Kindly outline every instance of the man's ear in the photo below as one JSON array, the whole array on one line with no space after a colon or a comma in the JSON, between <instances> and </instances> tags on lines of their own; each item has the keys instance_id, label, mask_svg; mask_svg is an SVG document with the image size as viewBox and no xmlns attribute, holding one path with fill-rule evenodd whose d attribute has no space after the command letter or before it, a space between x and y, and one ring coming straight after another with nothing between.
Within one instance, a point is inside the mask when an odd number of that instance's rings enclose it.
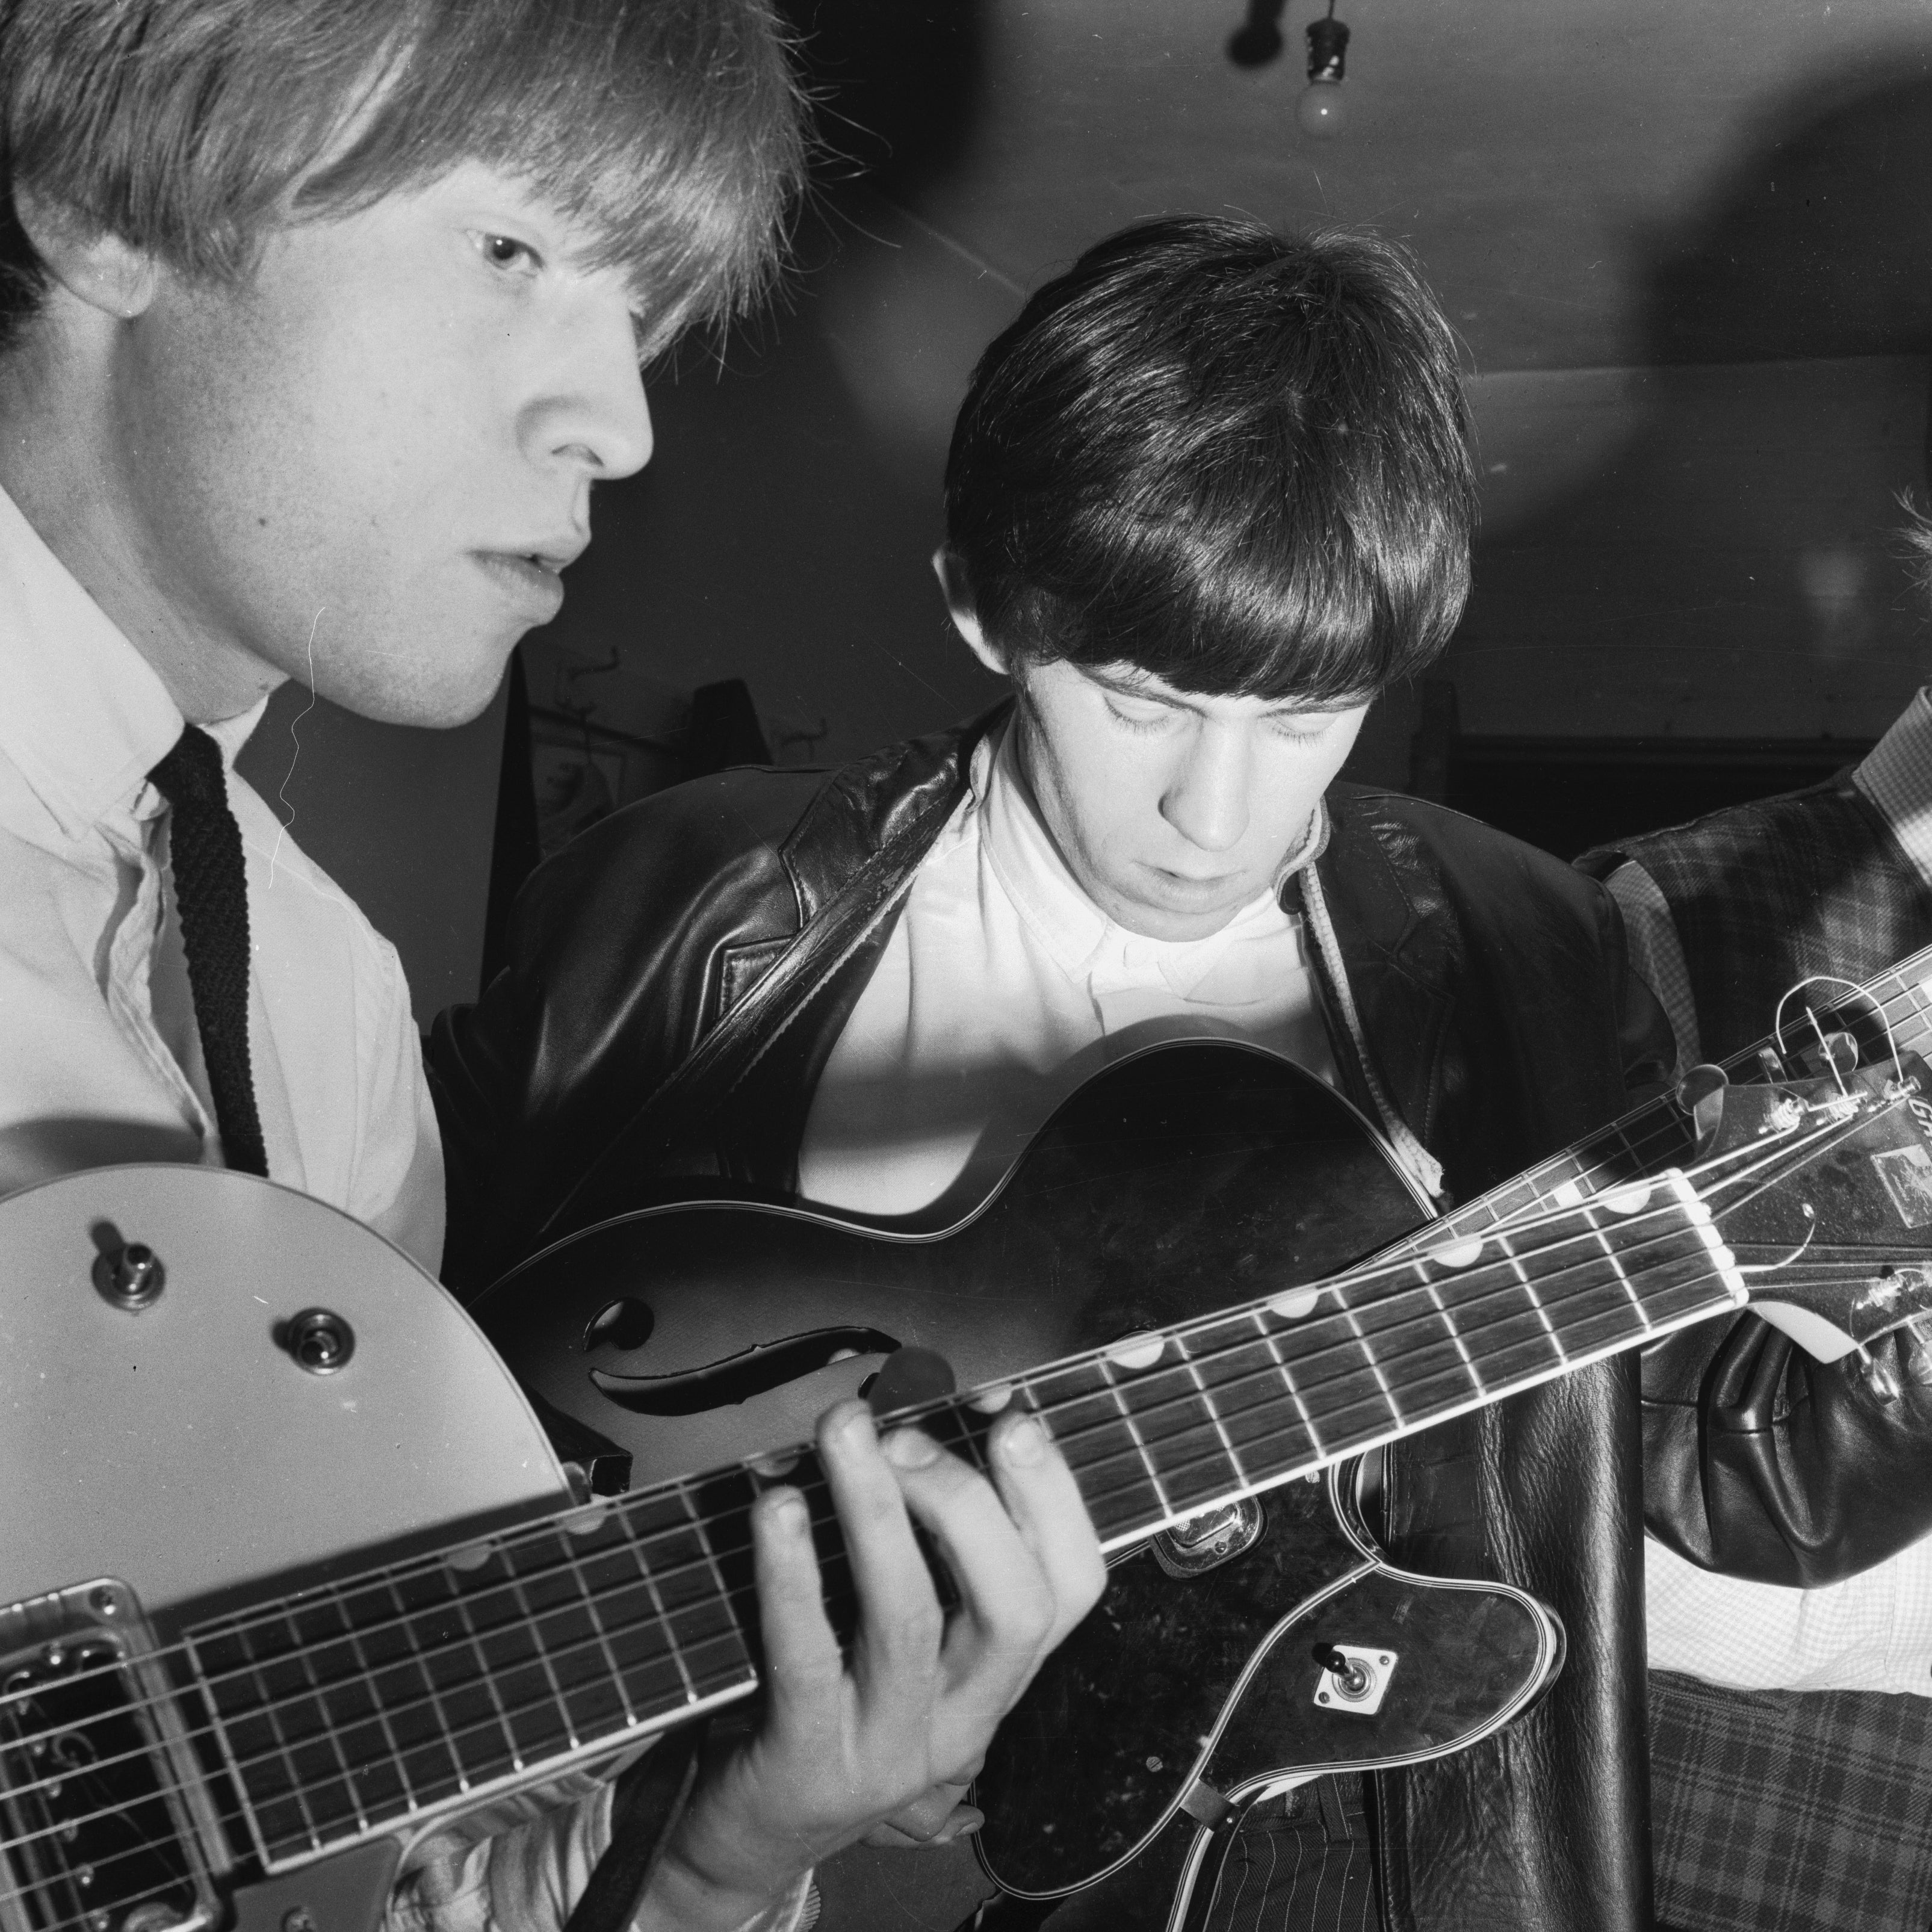
<instances>
[{"instance_id":1,"label":"man's ear","mask_svg":"<svg viewBox=\"0 0 1932 1932\"><path fill-rule=\"evenodd\" d=\"M931 561L943 591L953 626L974 653L988 669L1000 676L1012 674L1003 654L985 636L964 583L963 572L951 553L943 544L934 553Z\"/></svg>"},{"instance_id":2,"label":"man's ear","mask_svg":"<svg viewBox=\"0 0 1932 1932\"><path fill-rule=\"evenodd\" d=\"M12 193L17 218L38 255L61 286L86 305L119 320L130 320L143 313L154 298L158 267L154 257L108 230L99 229L73 209L16 182Z\"/></svg>"}]
</instances>

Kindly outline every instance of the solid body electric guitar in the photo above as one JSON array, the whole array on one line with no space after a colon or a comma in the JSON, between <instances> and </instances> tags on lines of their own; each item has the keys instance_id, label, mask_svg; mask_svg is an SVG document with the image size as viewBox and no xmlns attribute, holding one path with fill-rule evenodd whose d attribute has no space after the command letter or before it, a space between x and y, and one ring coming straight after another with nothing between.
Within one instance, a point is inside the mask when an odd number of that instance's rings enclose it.
<instances>
[{"instance_id":1,"label":"solid body electric guitar","mask_svg":"<svg viewBox=\"0 0 1932 1932\"><path fill-rule=\"evenodd\" d=\"M1435 1586L1378 1565L1339 1479L1309 1483L1362 1448L1738 1304L1739 1234L1816 1256L1820 1226L1858 1223L1862 1267L1895 1237L1932 1162L1912 1086L1886 1070L1730 1094L1688 1178L1585 1182L1480 1233L1440 1226L1390 1257L1335 1275L1367 1211L1415 1212L1393 1174L1361 1165L1358 1127L1323 1090L1244 1049L1186 1047L1119 1066L1069 1103L994 1204L950 1243L882 1240L784 1214L638 1216L585 1237L575 1278L532 1272L574 1334L568 1365L596 1400L546 1383L544 1400L592 1427L668 1408L682 1472L615 1498L574 1496L524 1398L457 1304L383 1242L328 1208L248 1176L176 1168L111 1169L47 1184L0 1206L0 1932L142 1932L230 1922L250 1932L368 1932L410 1842L462 1811L756 1692L747 1511L779 1474L810 1499L835 1615L850 1610L829 1498L809 1457L766 1436L776 1403L883 1364L874 1392L976 1460L991 1414L1014 1401L1037 1411L1062 1445L1110 1549L1124 1554L1162 1532L1168 1564L1186 1574L1249 1536L1243 1505L1265 1493L1269 1522L1245 1556L1188 1583L1138 1558L1003 1729L985 1784L990 1859L1012 1893L1051 1898L1150 1850L1178 1866L1201 1829L1242 1802L1241 1780L1449 1749L1520 1708L1555 1667L1555 1628L1514 1592ZM657 1373L633 1300L674 1340L680 1324L648 1286L662 1229L689 1222L743 1265L734 1342ZM1820 1276L1805 1291L1820 1320L1873 1334L1923 1303L1906 1265L1883 1294ZM1092 1347L1028 1328L1020 1360L993 1326L1028 1307L1065 1306L1107 1330ZM801 1283L857 1299L800 1354ZM730 1361L754 1366L722 1399L747 1426L726 1448L706 1433ZM1101 1696L1132 1753L1075 1729L1076 1707ZM940 1396L924 1332L986 1386ZM977 1272L943 1290L926 1259L949 1247ZM778 1257L754 1265L728 1228L761 1229Z\"/></svg>"},{"instance_id":2,"label":"solid body electric guitar","mask_svg":"<svg viewBox=\"0 0 1932 1932\"><path fill-rule=\"evenodd\" d=\"M1407 1576L1382 1559L1354 1502L1358 1452L1740 1304L1746 1287L1816 1354L1840 1353L1931 1307L1932 1147L1906 1048L1924 1036L1926 957L1874 998L1863 995L1779 1060L1741 1055L1735 1085L1707 1069L1682 1090L1418 1232L1420 1200L1351 1108L1322 1085L1268 1056L1225 1042L1160 1048L1116 1064L1064 1106L989 1203L944 1234L903 1235L788 1209L686 1202L622 1216L536 1258L475 1305L482 1325L544 1402L628 1449L641 1477L798 1442L827 1402L860 1390L888 1408L958 1384L1025 1400L1045 1413L1074 1466L1115 1564L1101 1608L1054 1657L996 1739L975 1798L988 1814L974 1849L1003 1891L1040 1901L1084 1893L1054 1924L1162 1923L1178 1877L1178 1924L1211 1838L1257 1798L1330 1768L1406 1762L1454 1750L1493 1731L1532 1702L1561 1665L1562 1634L1546 1609L1517 1592Z\"/></svg>"}]
</instances>

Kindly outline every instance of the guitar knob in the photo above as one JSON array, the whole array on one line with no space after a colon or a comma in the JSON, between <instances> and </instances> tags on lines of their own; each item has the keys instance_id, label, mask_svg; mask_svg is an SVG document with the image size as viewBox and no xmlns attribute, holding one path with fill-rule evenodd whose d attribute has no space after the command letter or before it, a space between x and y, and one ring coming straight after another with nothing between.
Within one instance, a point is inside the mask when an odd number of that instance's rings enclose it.
<instances>
[{"instance_id":1,"label":"guitar knob","mask_svg":"<svg viewBox=\"0 0 1932 1932\"><path fill-rule=\"evenodd\" d=\"M166 1270L159 1257L147 1245L136 1242L112 1246L97 1256L92 1275L97 1289L111 1304L127 1312L138 1312L152 1306L161 1294L166 1282Z\"/></svg>"},{"instance_id":2,"label":"guitar knob","mask_svg":"<svg viewBox=\"0 0 1932 1932\"><path fill-rule=\"evenodd\" d=\"M326 1375L334 1373L346 1364L354 1352L355 1338L349 1322L332 1311L313 1308L296 1316L289 1325L286 1345L298 1364L312 1374Z\"/></svg>"}]
</instances>

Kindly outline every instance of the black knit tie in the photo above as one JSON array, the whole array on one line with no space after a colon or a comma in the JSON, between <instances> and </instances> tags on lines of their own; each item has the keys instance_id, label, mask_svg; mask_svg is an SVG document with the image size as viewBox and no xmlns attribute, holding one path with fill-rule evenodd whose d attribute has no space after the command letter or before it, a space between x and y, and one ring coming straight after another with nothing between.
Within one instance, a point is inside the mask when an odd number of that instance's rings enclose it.
<instances>
[{"instance_id":1,"label":"black knit tie","mask_svg":"<svg viewBox=\"0 0 1932 1932\"><path fill-rule=\"evenodd\" d=\"M249 927L242 846L238 826L228 806L224 760L218 746L206 733L190 724L149 777L171 806L170 863L195 1016L223 1149L229 1168L266 1176L268 1168L252 1076L248 1036Z\"/></svg>"}]
</instances>

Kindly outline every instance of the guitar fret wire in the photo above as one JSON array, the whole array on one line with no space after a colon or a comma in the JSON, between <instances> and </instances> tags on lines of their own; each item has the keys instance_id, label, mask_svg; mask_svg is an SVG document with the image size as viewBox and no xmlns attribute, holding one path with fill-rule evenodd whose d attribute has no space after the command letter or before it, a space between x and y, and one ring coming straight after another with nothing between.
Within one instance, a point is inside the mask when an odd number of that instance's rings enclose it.
<instances>
[{"instance_id":1,"label":"guitar fret wire","mask_svg":"<svg viewBox=\"0 0 1932 1932\"><path fill-rule=\"evenodd\" d=\"M1559 1364L1567 1366L1570 1359L1530 1277L1514 1250L1510 1246L1505 1237L1499 1234L1496 1238L1503 1250L1506 1262L1516 1277L1557 1354ZM1592 1228L1598 1247L1607 1256L1610 1251L1603 1242L1601 1229Z\"/></svg>"},{"instance_id":2,"label":"guitar fret wire","mask_svg":"<svg viewBox=\"0 0 1932 1932\"><path fill-rule=\"evenodd\" d=\"M1334 1292L1340 1312L1346 1319L1360 1350L1376 1380L1384 1401L1400 1424L1403 1420L1381 1367L1354 1312L1338 1288Z\"/></svg>"},{"instance_id":3,"label":"guitar fret wire","mask_svg":"<svg viewBox=\"0 0 1932 1932\"><path fill-rule=\"evenodd\" d=\"M1448 1304L1442 1300L1434 1280L1429 1275L1419 1256L1414 1262L1422 1286L1436 1306L1436 1311L1467 1372L1479 1393L1486 1393L1486 1386L1454 1320Z\"/></svg>"},{"instance_id":4,"label":"guitar fret wire","mask_svg":"<svg viewBox=\"0 0 1932 1932\"><path fill-rule=\"evenodd\" d=\"M1319 1454L1325 1457L1328 1453L1316 1428L1312 1418L1298 1384L1278 1345L1282 1332L1268 1328L1262 1320L1263 1309L1256 1308L1247 1318L1252 1321L1282 1379L1286 1382L1304 1427Z\"/></svg>"},{"instance_id":5,"label":"guitar fret wire","mask_svg":"<svg viewBox=\"0 0 1932 1932\"><path fill-rule=\"evenodd\" d=\"M1177 1336L1175 1342L1190 1372L1202 1402L1206 1406L1228 1460L1244 1485L1247 1479L1244 1466L1216 1409L1205 1383L1202 1382L1198 1369L1186 1348L1184 1342Z\"/></svg>"},{"instance_id":6,"label":"guitar fret wire","mask_svg":"<svg viewBox=\"0 0 1932 1932\"><path fill-rule=\"evenodd\" d=\"M218 1721L214 1742L226 1761L238 1793L242 1793L249 1828L256 1837L256 1848L266 1858L268 1852L252 1807L248 1802L231 1741ZM263 1713L271 1735L281 1744L279 1753L284 1759L292 1790L295 1792L300 1810L307 1816L312 1829L314 1822L292 1756L288 1754L279 1720L272 1711ZM266 1698L266 1685L253 1660L254 1646L238 1633L236 1640L238 1647L252 1660L250 1668ZM272 1759L278 1753L273 1750L262 1754L264 1762ZM218 1709L211 1696L208 1708L218 1717Z\"/></svg>"},{"instance_id":7,"label":"guitar fret wire","mask_svg":"<svg viewBox=\"0 0 1932 1932\"><path fill-rule=\"evenodd\" d=\"M470 1596L459 1588L452 1592L467 1634L467 1646L486 1666L481 1677L494 1710L513 1768L520 1772L524 1768L521 1752L502 1699L496 1672L487 1668L488 1660L481 1650Z\"/></svg>"},{"instance_id":8,"label":"guitar fret wire","mask_svg":"<svg viewBox=\"0 0 1932 1932\"><path fill-rule=\"evenodd\" d=\"M538 1661L542 1669L551 1696L563 1720L570 1748L575 1750L581 1742L575 1732L574 1716L569 1711L546 1646L536 1638L536 1618L521 1578L511 1565L510 1582L512 1593L536 1646ZM524 1768L519 1746L513 1766L520 1771Z\"/></svg>"},{"instance_id":9,"label":"guitar fret wire","mask_svg":"<svg viewBox=\"0 0 1932 1932\"><path fill-rule=\"evenodd\" d=\"M1095 1364L1118 1408L1157 1499L1160 1502L1163 1514L1172 1513L1172 1505L1148 1456L1147 1450L1112 1374L1108 1358L1102 1354Z\"/></svg>"},{"instance_id":10,"label":"guitar fret wire","mask_svg":"<svg viewBox=\"0 0 1932 1932\"><path fill-rule=\"evenodd\" d=\"M359 1798L356 1795L354 1772L341 1748L341 1740L332 1723L330 1728L330 1744L341 1772L342 1781L357 1810L358 1828L367 1831L369 1822L362 1811ZM302 1669L311 1684L311 1694L320 1698L320 1688L316 1680L313 1647L304 1645L298 1652Z\"/></svg>"},{"instance_id":11,"label":"guitar fret wire","mask_svg":"<svg viewBox=\"0 0 1932 1932\"><path fill-rule=\"evenodd\" d=\"M1603 1238L1600 1231L1599 1238L1606 1259L1646 1335L1654 1334L1654 1326L1642 1301L1611 1245Z\"/></svg>"},{"instance_id":12,"label":"guitar fret wire","mask_svg":"<svg viewBox=\"0 0 1932 1932\"><path fill-rule=\"evenodd\" d=\"M449 1717L430 1666L430 1658L450 1646L439 1644L424 1652L413 1618L418 1612L408 1608L402 1595L399 1579L392 1578L387 1582L388 1595L398 1607L397 1625L406 1636L410 1648L404 1664L412 1666L424 1694L408 1708L425 1704L436 1726L436 1734L423 1748L440 1744L460 1792L467 1793L471 1786L468 1771L457 1750Z\"/></svg>"},{"instance_id":13,"label":"guitar fret wire","mask_svg":"<svg viewBox=\"0 0 1932 1932\"><path fill-rule=\"evenodd\" d=\"M564 1550L565 1558L574 1570L583 1606L589 1617L607 1670L608 1682L614 1687L624 1710L626 1729L634 1727L639 1720L632 1706L626 1675L611 1646L601 1604L603 1600L584 1573L580 1558L566 1545ZM680 1674L688 1684L688 1677L680 1660ZM616 1593L606 1591L605 1598Z\"/></svg>"},{"instance_id":14,"label":"guitar fret wire","mask_svg":"<svg viewBox=\"0 0 1932 1932\"><path fill-rule=\"evenodd\" d=\"M422 1808L408 1772L401 1746L394 1733L389 1710L385 1701L372 1696L371 1701L376 1710L387 1745L387 1761L396 1768L410 1811ZM362 1678L373 1688L374 1679L361 1633L356 1630L340 1585L330 1586L340 1614Z\"/></svg>"}]
</instances>

